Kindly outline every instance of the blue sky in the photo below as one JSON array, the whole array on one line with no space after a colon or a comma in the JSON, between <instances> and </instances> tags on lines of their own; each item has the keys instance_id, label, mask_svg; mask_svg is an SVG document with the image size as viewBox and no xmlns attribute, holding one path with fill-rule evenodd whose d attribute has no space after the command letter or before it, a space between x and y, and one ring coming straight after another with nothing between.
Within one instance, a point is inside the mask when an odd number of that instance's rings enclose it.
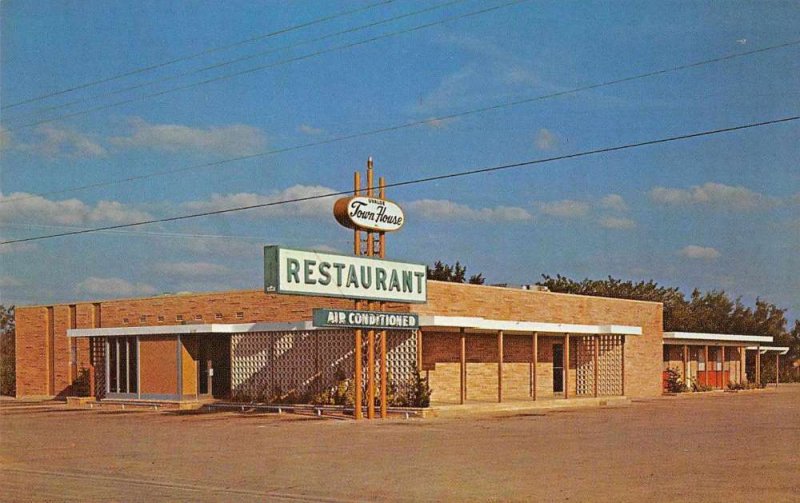
<instances>
[{"instance_id":1,"label":"blue sky","mask_svg":"<svg viewBox=\"0 0 800 503\"><path fill-rule=\"evenodd\" d=\"M389 132L97 188L37 196L43 193L324 141L359 132L433 118L799 40L800 10L796 2L521 2L485 1L304 2L14 1L0 3L2 126L0 232L6 240L350 189L352 176L373 155L378 173L391 182L522 161L795 115L800 111L800 44L593 90ZM405 208L408 225L388 239L388 257L419 262L462 261L471 273L483 272L490 282L533 283L543 274L652 280L685 289L722 289L750 303L758 296L800 315L800 125L795 122L704 138L394 189L387 195ZM351 234L332 219L332 199L310 203L0 247L0 302L25 304L262 286L262 244L349 251ZM359 8L358 12L289 32L19 106L8 105ZM142 96L257 67L267 68L159 96ZM323 36L438 6L426 12L314 42ZM336 48L445 19L452 21L350 47ZM184 76L177 75L252 55L248 60ZM61 119L67 115L131 99L129 103ZM464 17L495 5L502 8Z\"/></svg>"}]
</instances>

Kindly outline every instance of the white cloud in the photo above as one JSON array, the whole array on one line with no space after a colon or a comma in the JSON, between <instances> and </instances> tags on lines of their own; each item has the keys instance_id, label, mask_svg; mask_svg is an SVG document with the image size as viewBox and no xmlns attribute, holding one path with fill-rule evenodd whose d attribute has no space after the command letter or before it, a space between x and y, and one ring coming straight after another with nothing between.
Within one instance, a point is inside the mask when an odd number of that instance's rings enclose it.
<instances>
[{"instance_id":1,"label":"white cloud","mask_svg":"<svg viewBox=\"0 0 800 503\"><path fill-rule=\"evenodd\" d=\"M706 205L727 209L748 210L759 208L769 203L769 199L763 195L741 186L731 186L723 184L710 182L700 186L693 186L687 189L656 187L649 192L650 199L659 204L673 206Z\"/></svg>"},{"instance_id":2,"label":"white cloud","mask_svg":"<svg viewBox=\"0 0 800 503\"><path fill-rule=\"evenodd\" d=\"M614 211L621 212L627 211L629 209L623 198L617 194L610 194L600 199L600 205L602 208Z\"/></svg>"},{"instance_id":3,"label":"white cloud","mask_svg":"<svg viewBox=\"0 0 800 503\"><path fill-rule=\"evenodd\" d=\"M539 210L544 214L555 217L564 218L577 218L585 216L589 213L590 206L587 202L574 200L559 200L561 201L545 202L538 203Z\"/></svg>"},{"instance_id":4,"label":"white cloud","mask_svg":"<svg viewBox=\"0 0 800 503\"><path fill-rule=\"evenodd\" d=\"M282 191L269 194L243 193L229 194L213 194L209 200L184 203L186 209L197 212L216 211L228 208L259 205L318 196L338 192L330 187L318 186L295 185ZM272 216L282 216L289 215L297 217L311 217L331 214L332 208L332 198L328 197L293 203L283 204L242 212L241 215L251 218L262 218Z\"/></svg>"},{"instance_id":5,"label":"white cloud","mask_svg":"<svg viewBox=\"0 0 800 503\"><path fill-rule=\"evenodd\" d=\"M298 127L298 131L307 135L314 136L320 135L325 133L324 129L314 127L306 124L303 124Z\"/></svg>"},{"instance_id":6,"label":"white cloud","mask_svg":"<svg viewBox=\"0 0 800 503\"><path fill-rule=\"evenodd\" d=\"M162 262L154 265L153 270L157 273L174 277L188 278L218 276L229 273L229 268L221 265L205 262Z\"/></svg>"},{"instance_id":7,"label":"white cloud","mask_svg":"<svg viewBox=\"0 0 800 503\"><path fill-rule=\"evenodd\" d=\"M719 251L711 247L705 247L694 245L688 245L679 251L678 254L684 257L692 259L714 260L720 257L721 255Z\"/></svg>"},{"instance_id":8,"label":"white cloud","mask_svg":"<svg viewBox=\"0 0 800 503\"><path fill-rule=\"evenodd\" d=\"M144 295L151 295L157 292L156 288L150 285L142 283L132 283L120 278L110 278L90 277L76 285L76 292L88 294L118 297L124 297Z\"/></svg>"},{"instance_id":9,"label":"white cloud","mask_svg":"<svg viewBox=\"0 0 800 503\"><path fill-rule=\"evenodd\" d=\"M39 196L26 193L13 193L6 196L0 193L0 222L29 223L53 223L63 225L78 225L103 222L117 224L146 220L153 218L148 213L114 201L99 201L94 207L76 199L56 201Z\"/></svg>"},{"instance_id":10,"label":"white cloud","mask_svg":"<svg viewBox=\"0 0 800 503\"><path fill-rule=\"evenodd\" d=\"M171 152L188 151L198 151L234 155L243 155L252 154L263 150L267 143L265 134L258 128L241 124L236 124L222 127L194 128L185 125L169 124L151 124L140 118L132 118L133 133L129 136L112 137L109 141L113 144L122 147L146 148Z\"/></svg>"},{"instance_id":11,"label":"white cloud","mask_svg":"<svg viewBox=\"0 0 800 503\"><path fill-rule=\"evenodd\" d=\"M26 143L7 137L4 142L10 142L9 147L50 158L64 157L81 159L103 157L107 155L107 151L94 136L76 131L70 128L51 125L41 125L34 130L34 137L33 141Z\"/></svg>"},{"instance_id":12,"label":"white cloud","mask_svg":"<svg viewBox=\"0 0 800 503\"><path fill-rule=\"evenodd\" d=\"M410 202L405 205L409 210L429 219L442 220L494 221L527 221L533 218L531 214L523 208L502 206L491 208L482 208L476 209L448 200L438 200L425 199Z\"/></svg>"},{"instance_id":13,"label":"white cloud","mask_svg":"<svg viewBox=\"0 0 800 503\"><path fill-rule=\"evenodd\" d=\"M612 229L618 229L622 230L635 228L636 224L633 220L628 218L608 217L603 217L598 220L598 222L602 227Z\"/></svg>"},{"instance_id":14,"label":"white cloud","mask_svg":"<svg viewBox=\"0 0 800 503\"><path fill-rule=\"evenodd\" d=\"M8 276L0 276L0 288L8 288L20 286L22 285L22 282L16 278Z\"/></svg>"},{"instance_id":15,"label":"white cloud","mask_svg":"<svg viewBox=\"0 0 800 503\"><path fill-rule=\"evenodd\" d=\"M546 151L555 149L558 145L559 141L557 136L551 131L545 128L540 128L537 132L534 142L537 148L540 150Z\"/></svg>"}]
</instances>

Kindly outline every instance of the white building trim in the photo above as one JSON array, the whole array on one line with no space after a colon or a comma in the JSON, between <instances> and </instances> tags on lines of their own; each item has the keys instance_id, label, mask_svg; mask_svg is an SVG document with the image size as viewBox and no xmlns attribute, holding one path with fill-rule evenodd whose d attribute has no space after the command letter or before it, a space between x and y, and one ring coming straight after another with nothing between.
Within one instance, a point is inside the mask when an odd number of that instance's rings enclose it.
<instances>
[{"instance_id":1,"label":"white building trim","mask_svg":"<svg viewBox=\"0 0 800 503\"><path fill-rule=\"evenodd\" d=\"M768 352L775 352L781 355L786 355L790 349L789 347L771 346L761 346L760 348L757 346L749 346L745 349L750 350L760 350L760 354L765 354Z\"/></svg>"},{"instance_id":2,"label":"white building trim","mask_svg":"<svg viewBox=\"0 0 800 503\"><path fill-rule=\"evenodd\" d=\"M311 331L319 329L312 326L312 321L301 321L299 322L273 323L214 324L198 324L126 327L116 327L85 329L70 329L66 332L68 337L102 337L148 335L210 334L225 334L257 332Z\"/></svg>"},{"instance_id":3,"label":"white building trim","mask_svg":"<svg viewBox=\"0 0 800 503\"><path fill-rule=\"evenodd\" d=\"M680 343L680 341L695 342L701 341L706 342L737 343L751 343L755 342L762 343L769 343L773 342L773 337L769 336L744 335L738 334L717 334L705 333L683 332L664 332L663 337L665 343L671 342Z\"/></svg>"},{"instance_id":4,"label":"white building trim","mask_svg":"<svg viewBox=\"0 0 800 503\"><path fill-rule=\"evenodd\" d=\"M600 335L642 335L642 327L619 325L589 325L518 321L486 319L479 317L469 317L426 315L420 315L420 327L462 328L480 330L517 332L534 333L532 332L549 333L589 334Z\"/></svg>"}]
</instances>

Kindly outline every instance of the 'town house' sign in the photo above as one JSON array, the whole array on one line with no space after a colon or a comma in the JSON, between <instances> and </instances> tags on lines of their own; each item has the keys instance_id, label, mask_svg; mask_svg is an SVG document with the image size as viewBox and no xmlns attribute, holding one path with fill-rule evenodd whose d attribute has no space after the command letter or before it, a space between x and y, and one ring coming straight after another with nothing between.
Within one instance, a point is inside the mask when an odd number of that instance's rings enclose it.
<instances>
[{"instance_id":1,"label":"'town house' sign","mask_svg":"<svg viewBox=\"0 0 800 503\"><path fill-rule=\"evenodd\" d=\"M289 294L313 295L396 302L421 303L427 301L426 265L363 257L285 248L277 246L265 246L265 291Z\"/></svg>"},{"instance_id":2,"label":"'town house' sign","mask_svg":"<svg viewBox=\"0 0 800 503\"><path fill-rule=\"evenodd\" d=\"M395 203L389 200L367 197L356 196L338 199L334 205L334 215L337 221L342 225L349 228L381 232L389 232L399 230L404 223L405 218L402 209Z\"/></svg>"}]
</instances>

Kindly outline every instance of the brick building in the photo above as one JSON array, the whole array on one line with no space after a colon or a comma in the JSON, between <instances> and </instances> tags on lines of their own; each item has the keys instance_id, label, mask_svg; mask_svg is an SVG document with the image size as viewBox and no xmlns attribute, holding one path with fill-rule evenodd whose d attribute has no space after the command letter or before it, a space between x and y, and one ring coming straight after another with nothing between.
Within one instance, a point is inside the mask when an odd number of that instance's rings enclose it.
<instances>
[{"instance_id":1,"label":"brick building","mask_svg":"<svg viewBox=\"0 0 800 503\"><path fill-rule=\"evenodd\" d=\"M310 322L313 308L352 308L352 301L323 297L296 296L258 291L235 291L17 308L17 396L67 396L80 392L76 383L89 376L93 393L100 398L191 400L206 396L267 400L273 393L301 397L353 373L353 330L314 328ZM388 304L387 310L418 313L421 329L388 332L389 378L401 387L418 368L430 378L433 402L487 401L592 396L648 397L662 393L662 304L507 288L428 281L428 301L423 304Z\"/></svg>"}]
</instances>

